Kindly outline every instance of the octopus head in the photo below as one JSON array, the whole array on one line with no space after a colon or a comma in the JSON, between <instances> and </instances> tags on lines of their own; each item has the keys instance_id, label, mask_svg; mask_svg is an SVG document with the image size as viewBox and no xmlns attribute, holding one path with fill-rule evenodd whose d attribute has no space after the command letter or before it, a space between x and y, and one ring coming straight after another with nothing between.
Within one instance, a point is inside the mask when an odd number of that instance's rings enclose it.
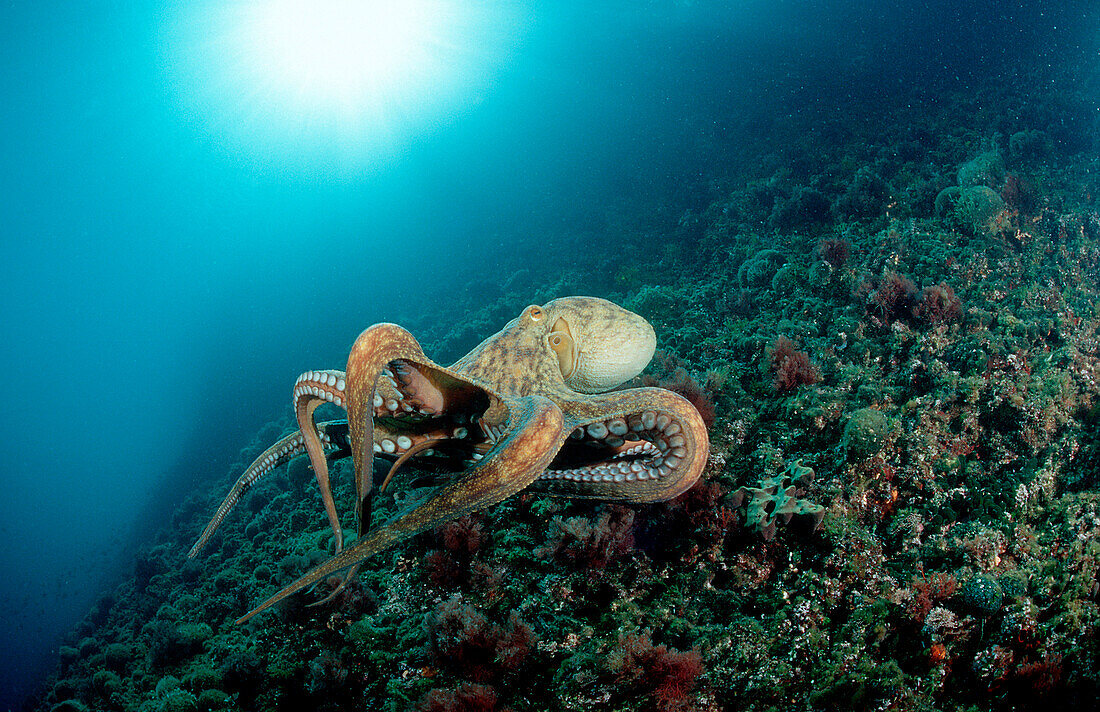
<instances>
[{"instance_id":1,"label":"octopus head","mask_svg":"<svg viewBox=\"0 0 1100 712\"><path fill-rule=\"evenodd\" d=\"M653 328L645 319L607 300L591 297L568 297L554 300L541 307L549 331L547 337L549 345L557 357L563 379L570 388L581 393L598 393L611 390L639 374L650 361L655 351L656 337Z\"/></svg>"}]
</instances>

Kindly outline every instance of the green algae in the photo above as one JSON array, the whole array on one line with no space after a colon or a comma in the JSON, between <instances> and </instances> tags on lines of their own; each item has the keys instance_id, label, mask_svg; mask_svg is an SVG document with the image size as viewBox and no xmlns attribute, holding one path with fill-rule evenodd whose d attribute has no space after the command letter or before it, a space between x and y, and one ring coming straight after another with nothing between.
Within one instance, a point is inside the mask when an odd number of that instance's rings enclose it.
<instances>
[{"instance_id":1,"label":"green algae","mask_svg":"<svg viewBox=\"0 0 1100 712\"><path fill-rule=\"evenodd\" d=\"M869 457L878 453L886 446L891 430L890 423L884 414L879 410L871 408L863 408L852 413L845 424L841 441L841 446L849 458L856 459L861 459Z\"/></svg>"},{"instance_id":2,"label":"green algae","mask_svg":"<svg viewBox=\"0 0 1100 712\"><path fill-rule=\"evenodd\" d=\"M981 617L987 617L995 614L1000 610L1004 597L1003 591L999 583L993 578L984 574L976 574L961 585L956 597L959 606Z\"/></svg>"},{"instance_id":3,"label":"green algae","mask_svg":"<svg viewBox=\"0 0 1100 712\"><path fill-rule=\"evenodd\" d=\"M1006 175L1005 161L999 151L986 151L978 155L961 165L957 172L957 184L964 189L979 186L993 189L999 189L1003 186Z\"/></svg>"}]
</instances>

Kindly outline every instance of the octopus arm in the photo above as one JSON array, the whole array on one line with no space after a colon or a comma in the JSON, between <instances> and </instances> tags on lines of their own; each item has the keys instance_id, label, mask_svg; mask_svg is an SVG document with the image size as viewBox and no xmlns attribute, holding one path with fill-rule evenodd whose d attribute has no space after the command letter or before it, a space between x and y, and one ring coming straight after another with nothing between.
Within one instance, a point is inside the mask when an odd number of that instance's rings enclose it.
<instances>
[{"instance_id":1,"label":"octopus arm","mask_svg":"<svg viewBox=\"0 0 1100 712\"><path fill-rule=\"evenodd\" d=\"M231 511L245 494L261 480L280 466L306 452L305 438L300 430L286 435L259 455L244 471L230 490L188 554L188 558L193 558L204 548ZM318 441L322 449L339 457L345 456L348 452L346 437L346 421L338 420L317 424Z\"/></svg>"},{"instance_id":2,"label":"octopus arm","mask_svg":"<svg viewBox=\"0 0 1100 712\"><path fill-rule=\"evenodd\" d=\"M357 567L366 559L406 538L471 512L486 508L505 499L522 490L542 474L565 439L564 417L558 405L544 396L533 395L514 399L509 404L510 418L502 438L478 464L441 489L423 504L369 533L358 542L288 585L238 620L239 624L268 609L280 601L336 573Z\"/></svg>"},{"instance_id":3,"label":"octopus arm","mask_svg":"<svg viewBox=\"0 0 1100 712\"><path fill-rule=\"evenodd\" d=\"M341 371L327 370L323 371L311 371L301 375L295 385L293 397L296 417L305 448L311 462L334 538L336 551L341 551L343 547L343 534L331 489L328 466L322 438L313 416L316 409L326 401L341 406L346 375Z\"/></svg>"},{"instance_id":4,"label":"octopus arm","mask_svg":"<svg viewBox=\"0 0 1100 712\"><path fill-rule=\"evenodd\" d=\"M701 475L709 454L709 440L705 424L692 404L677 394L658 388L637 388L588 396L566 406L567 426L571 433L565 446L533 488L557 496L643 503L663 501L676 497L694 485Z\"/></svg>"},{"instance_id":5,"label":"octopus arm","mask_svg":"<svg viewBox=\"0 0 1100 712\"><path fill-rule=\"evenodd\" d=\"M345 403L348 415L350 449L354 465L356 493L356 514L359 536L363 536L369 523L369 498L373 485L373 464L374 402L378 392L378 381L391 362L401 359L435 368L440 368L426 356L416 339L406 330L396 324L382 323L374 325L363 331L353 344L347 363Z\"/></svg>"}]
</instances>

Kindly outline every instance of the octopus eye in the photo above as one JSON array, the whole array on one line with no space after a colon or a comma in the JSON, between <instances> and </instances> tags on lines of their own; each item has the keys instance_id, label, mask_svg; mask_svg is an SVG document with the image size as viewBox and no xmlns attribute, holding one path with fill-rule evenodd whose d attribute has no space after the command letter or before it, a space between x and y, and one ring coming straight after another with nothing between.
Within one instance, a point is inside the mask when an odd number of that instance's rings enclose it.
<instances>
[{"instance_id":1,"label":"octopus eye","mask_svg":"<svg viewBox=\"0 0 1100 712\"><path fill-rule=\"evenodd\" d=\"M533 305L528 307L526 311L529 318L533 321L537 322L542 320L545 315L544 311L541 306Z\"/></svg>"},{"instance_id":2,"label":"octopus eye","mask_svg":"<svg viewBox=\"0 0 1100 712\"><path fill-rule=\"evenodd\" d=\"M558 357L559 365L563 378L568 380L573 374L576 369L578 356L567 322L559 317L547 338L550 347Z\"/></svg>"},{"instance_id":3,"label":"octopus eye","mask_svg":"<svg viewBox=\"0 0 1100 712\"><path fill-rule=\"evenodd\" d=\"M657 340L653 329L642 317L603 300L577 298L573 303L562 305L574 308L567 312L568 322L563 315L551 327L549 346L557 356L562 374L567 386L581 393L602 393L610 390L639 374L653 356Z\"/></svg>"}]
</instances>

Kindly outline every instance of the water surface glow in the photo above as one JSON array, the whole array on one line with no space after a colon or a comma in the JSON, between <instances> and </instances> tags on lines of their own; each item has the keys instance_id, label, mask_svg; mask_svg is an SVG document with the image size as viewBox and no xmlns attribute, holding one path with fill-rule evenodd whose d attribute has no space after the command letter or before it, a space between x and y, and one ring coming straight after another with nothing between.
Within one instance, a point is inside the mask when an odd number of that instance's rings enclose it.
<instances>
[{"instance_id":1,"label":"water surface glow","mask_svg":"<svg viewBox=\"0 0 1100 712\"><path fill-rule=\"evenodd\" d=\"M474 103L508 55L520 24L519 16L504 3L465 4L449 0L408 0L398 3L369 0L250 0L228 4L188 3L168 23L164 38L166 75L186 116L230 150L248 152L258 162L310 170L333 168L361 172L397 158L410 141L460 118L465 108Z\"/></svg>"}]
</instances>

